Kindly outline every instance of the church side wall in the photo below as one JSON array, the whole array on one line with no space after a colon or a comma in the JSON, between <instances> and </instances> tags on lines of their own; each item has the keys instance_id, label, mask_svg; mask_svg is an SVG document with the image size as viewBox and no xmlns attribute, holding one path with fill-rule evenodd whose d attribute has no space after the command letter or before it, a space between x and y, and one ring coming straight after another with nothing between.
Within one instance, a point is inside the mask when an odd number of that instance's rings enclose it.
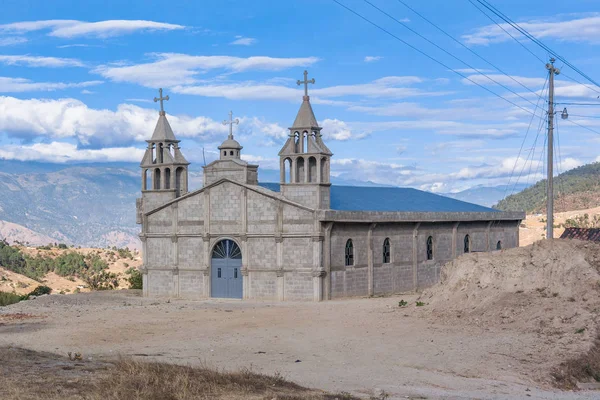
<instances>
[{"instance_id":1,"label":"church side wall","mask_svg":"<svg viewBox=\"0 0 600 400\"><path fill-rule=\"evenodd\" d=\"M322 260L322 238L314 213L233 183L223 183L181 200L145 217L144 230L142 237L145 248L144 270L147 274L144 294L148 296L177 297L195 299L210 297L211 256L214 245L222 239L233 239L240 247L242 254L243 297L249 299L282 300L313 300L315 296L315 283L314 270L320 268Z\"/></svg>"},{"instance_id":2,"label":"church side wall","mask_svg":"<svg viewBox=\"0 0 600 400\"><path fill-rule=\"evenodd\" d=\"M330 266L327 298L334 298L391 294L419 290L439 282L441 269L448 262L464 253L464 237L469 234L470 252L495 251L499 240L503 249L518 247L518 221L493 222L381 223L377 224L334 222L331 229ZM352 239L354 250L354 265L345 266L345 250L348 239ZM384 262L383 246L386 239L390 241L390 262ZM427 259L427 242L430 235L433 240L433 259Z\"/></svg>"}]
</instances>

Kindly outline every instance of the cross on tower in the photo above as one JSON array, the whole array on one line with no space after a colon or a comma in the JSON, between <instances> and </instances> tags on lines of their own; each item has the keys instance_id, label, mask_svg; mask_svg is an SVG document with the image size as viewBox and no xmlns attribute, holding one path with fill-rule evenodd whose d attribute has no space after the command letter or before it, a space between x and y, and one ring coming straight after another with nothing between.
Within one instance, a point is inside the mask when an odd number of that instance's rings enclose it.
<instances>
[{"instance_id":1,"label":"cross on tower","mask_svg":"<svg viewBox=\"0 0 600 400\"><path fill-rule=\"evenodd\" d=\"M166 113L164 112L163 101L165 100L169 101L169 97L168 95L164 97L162 96L163 92L163 90L161 87L159 90L159 95L158 99L157 97L154 98L154 102L156 102L160 101L160 113L162 114Z\"/></svg>"},{"instance_id":2,"label":"cross on tower","mask_svg":"<svg viewBox=\"0 0 600 400\"><path fill-rule=\"evenodd\" d=\"M306 69L304 72L304 80L302 81L298 80L297 82L297 86L298 85L304 84L304 89L305 93L304 96L307 97L308 97L308 84L310 83L315 84L315 79L308 80L308 73Z\"/></svg>"},{"instance_id":3,"label":"cross on tower","mask_svg":"<svg viewBox=\"0 0 600 400\"><path fill-rule=\"evenodd\" d=\"M236 125L239 124L239 119L235 118L237 119L233 120L233 114L231 110L229 113L229 121L225 120L223 121L223 125L229 125L229 134L228 139L233 139L233 125L236 124Z\"/></svg>"}]
</instances>

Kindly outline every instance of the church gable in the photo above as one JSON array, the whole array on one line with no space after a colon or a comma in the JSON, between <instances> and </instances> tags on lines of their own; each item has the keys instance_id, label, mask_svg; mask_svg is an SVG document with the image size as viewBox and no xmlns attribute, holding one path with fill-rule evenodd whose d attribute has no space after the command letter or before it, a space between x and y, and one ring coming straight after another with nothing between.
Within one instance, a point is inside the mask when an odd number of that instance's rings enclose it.
<instances>
[{"instance_id":1,"label":"church gable","mask_svg":"<svg viewBox=\"0 0 600 400\"><path fill-rule=\"evenodd\" d=\"M247 193L247 228L249 234L265 234L274 232L277 223L278 215L278 209L277 200L268 197L260 193L250 190Z\"/></svg>"},{"instance_id":2,"label":"church gable","mask_svg":"<svg viewBox=\"0 0 600 400\"><path fill-rule=\"evenodd\" d=\"M242 209L241 204L243 187L226 181L211 188L209 193L210 201L210 211L211 233L240 232L242 219L241 214Z\"/></svg>"}]
</instances>

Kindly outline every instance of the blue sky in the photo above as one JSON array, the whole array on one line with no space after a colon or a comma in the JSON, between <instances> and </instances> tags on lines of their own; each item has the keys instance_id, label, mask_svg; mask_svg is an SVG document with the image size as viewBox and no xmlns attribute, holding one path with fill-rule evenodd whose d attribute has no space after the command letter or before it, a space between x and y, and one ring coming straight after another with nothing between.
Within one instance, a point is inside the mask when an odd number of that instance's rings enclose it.
<instances>
[{"instance_id":1,"label":"blue sky","mask_svg":"<svg viewBox=\"0 0 600 400\"><path fill-rule=\"evenodd\" d=\"M467 0L403 1L489 62L491 66L443 34L398 1L370 0L396 19L392 20L362 0L340 1L450 67L443 67L389 36L329 0L156 2L152 1L51 1L5 1L0 19L0 158L30 161L73 162L139 161L157 118L158 105L151 101L161 86L171 99L164 105L188 161L201 164L203 147L209 161L217 156L216 148L228 132L222 123L230 109L241 122L235 134L244 147L244 157L266 169L278 169L277 155L301 102L302 89L295 84L306 68L317 83L310 87L311 100L326 141L334 153L332 174L341 178L413 187L440 192L458 191L477 185L501 185L521 174L520 182L534 182L542 177L544 132L542 120L529 114L544 115L545 106L540 99L547 74L544 64L503 32ZM573 64L599 81L600 11L596 1L548 2L497 0L492 3ZM568 106L572 122L557 120L561 147L556 161L558 172L599 159L600 130L599 107ZM596 102L600 91L559 61L556 65L567 75L588 85L582 85L559 75L556 82L556 102ZM521 43L544 61L547 53L521 37ZM410 32L406 25L466 63L459 61ZM500 99L472 82L476 82L515 104ZM470 69L469 65L491 77L494 81Z\"/></svg>"}]
</instances>

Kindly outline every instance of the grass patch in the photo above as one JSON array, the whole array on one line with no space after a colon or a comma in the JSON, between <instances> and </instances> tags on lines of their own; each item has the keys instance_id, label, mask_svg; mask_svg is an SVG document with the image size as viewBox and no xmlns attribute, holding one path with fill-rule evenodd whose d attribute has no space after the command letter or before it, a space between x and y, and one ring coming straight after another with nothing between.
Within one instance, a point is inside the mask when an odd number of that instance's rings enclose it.
<instances>
[{"instance_id":1,"label":"grass patch","mask_svg":"<svg viewBox=\"0 0 600 400\"><path fill-rule=\"evenodd\" d=\"M0 292L0 307L9 305L17 303L22 300L21 296L14 293L2 292Z\"/></svg>"},{"instance_id":2,"label":"grass patch","mask_svg":"<svg viewBox=\"0 0 600 400\"><path fill-rule=\"evenodd\" d=\"M233 372L219 371L202 367L192 367L153 362L142 362L125 358L112 364L95 361L70 361L65 357L13 348L0 348L0 398L4 400L31 399L42 398L50 400L66 399L109 400L135 399L154 400L335 400L360 400L360 398L347 393L327 393L320 390L306 388L289 381L277 374L272 376L253 372L248 369Z\"/></svg>"},{"instance_id":3,"label":"grass patch","mask_svg":"<svg viewBox=\"0 0 600 400\"><path fill-rule=\"evenodd\" d=\"M417 307L420 307L425 306L425 303L420 301L417 301L416 304Z\"/></svg>"}]
</instances>

